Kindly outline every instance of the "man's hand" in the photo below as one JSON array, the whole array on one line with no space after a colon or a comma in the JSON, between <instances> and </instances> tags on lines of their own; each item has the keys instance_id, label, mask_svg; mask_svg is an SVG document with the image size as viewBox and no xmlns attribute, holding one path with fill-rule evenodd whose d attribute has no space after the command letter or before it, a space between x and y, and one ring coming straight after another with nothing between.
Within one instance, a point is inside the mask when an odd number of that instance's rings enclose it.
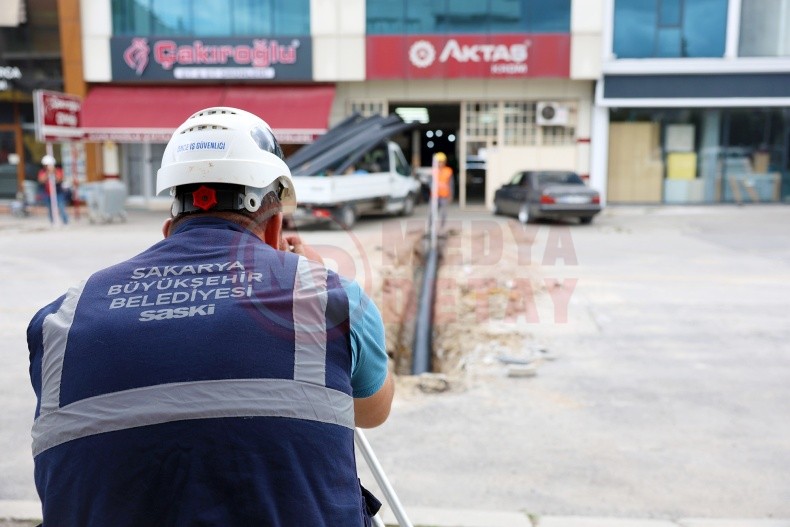
<instances>
[{"instance_id":1,"label":"man's hand","mask_svg":"<svg viewBox=\"0 0 790 527\"><path fill-rule=\"evenodd\" d=\"M283 236L280 243L280 250L297 254L305 257L310 260L324 265L323 259L317 252L308 245L305 244L297 234Z\"/></svg>"}]
</instances>

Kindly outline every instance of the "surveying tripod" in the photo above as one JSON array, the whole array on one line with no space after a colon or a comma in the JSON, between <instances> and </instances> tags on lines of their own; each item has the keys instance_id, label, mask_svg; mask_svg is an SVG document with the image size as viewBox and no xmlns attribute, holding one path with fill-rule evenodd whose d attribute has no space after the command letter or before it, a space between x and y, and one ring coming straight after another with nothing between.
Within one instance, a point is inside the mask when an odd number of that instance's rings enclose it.
<instances>
[{"instance_id":1,"label":"surveying tripod","mask_svg":"<svg viewBox=\"0 0 790 527\"><path fill-rule=\"evenodd\" d=\"M372 473L378 485L397 520L399 527L413 527L404 510L396 494L377 459L377 458L361 429L355 428L355 441ZM383 521L378 514L372 518L376 527L386 527Z\"/></svg>"}]
</instances>

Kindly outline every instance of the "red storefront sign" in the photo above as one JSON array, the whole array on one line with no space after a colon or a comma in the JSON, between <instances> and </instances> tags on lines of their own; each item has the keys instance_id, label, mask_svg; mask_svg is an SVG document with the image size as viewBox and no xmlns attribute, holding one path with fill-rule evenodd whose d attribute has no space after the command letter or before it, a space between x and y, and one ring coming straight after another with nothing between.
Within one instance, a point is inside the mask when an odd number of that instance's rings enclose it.
<instances>
[{"instance_id":1,"label":"red storefront sign","mask_svg":"<svg viewBox=\"0 0 790 527\"><path fill-rule=\"evenodd\" d=\"M83 135L80 125L81 98L68 94L43 90L35 90L34 97L35 128L37 140L44 142L50 141L61 142L77 140L81 139Z\"/></svg>"},{"instance_id":2,"label":"red storefront sign","mask_svg":"<svg viewBox=\"0 0 790 527\"><path fill-rule=\"evenodd\" d=\"M390 35L368 36L366 40L366 79L426 78L490 78L543 77L568 78L570 73L570 34L491 34L487 35Z\"/></svg>"}]
</instances>

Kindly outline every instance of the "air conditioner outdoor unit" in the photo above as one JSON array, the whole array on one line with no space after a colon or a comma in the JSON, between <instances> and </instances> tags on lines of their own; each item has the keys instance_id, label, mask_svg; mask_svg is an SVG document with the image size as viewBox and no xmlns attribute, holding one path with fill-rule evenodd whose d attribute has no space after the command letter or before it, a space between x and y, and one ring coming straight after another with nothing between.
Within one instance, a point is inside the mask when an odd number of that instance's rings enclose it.
<instances>
[{"instance_id":1,"label":"air conditioner outdoor unit","mask_svg":"<svg viewBox=\"0 0 790 527\"><path fill-rule=\"evenodd\" d=\"M569 112L567 107L555 102L538 102L536 106L536 123L541 126L566 126L569 124L570 120Z\"/></svg>"}]
</instances>

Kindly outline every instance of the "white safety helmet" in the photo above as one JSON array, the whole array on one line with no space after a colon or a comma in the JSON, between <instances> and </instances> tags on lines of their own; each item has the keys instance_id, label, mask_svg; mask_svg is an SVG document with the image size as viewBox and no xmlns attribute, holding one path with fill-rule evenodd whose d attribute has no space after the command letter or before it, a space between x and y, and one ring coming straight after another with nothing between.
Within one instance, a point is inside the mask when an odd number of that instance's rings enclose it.
<instances>
[{"instance_id":1,"label":"white safety helmet","mask_svg":"<svg viewBox=\"0 0 790 527\"><path fill-rule=\"evenodd\" d=\"M296 197L290 171L283 159L283 153L269 125L256 115L243 110L227 107L213 107L199 111L188 118L174 133L167 145L158 171L156 188L157 194L169 188L174 197L178 186L213 183L235 185L244 187L243 208L251 212L259 209L263 196L270 192L277 192L285 208L296 207Z\"/></svg>"},{"instance_id":2,"label":"white safety helmet","mask_svg":"<svg viewBox=\"0 0 790 527\"><path fill-rule=\"evenodd\" d=\"M41 160L41 164L44 166L54 166L56 165L56 161L54 157L54 156L48 154L43 156Z\"/></svg>"}]
</instances>

